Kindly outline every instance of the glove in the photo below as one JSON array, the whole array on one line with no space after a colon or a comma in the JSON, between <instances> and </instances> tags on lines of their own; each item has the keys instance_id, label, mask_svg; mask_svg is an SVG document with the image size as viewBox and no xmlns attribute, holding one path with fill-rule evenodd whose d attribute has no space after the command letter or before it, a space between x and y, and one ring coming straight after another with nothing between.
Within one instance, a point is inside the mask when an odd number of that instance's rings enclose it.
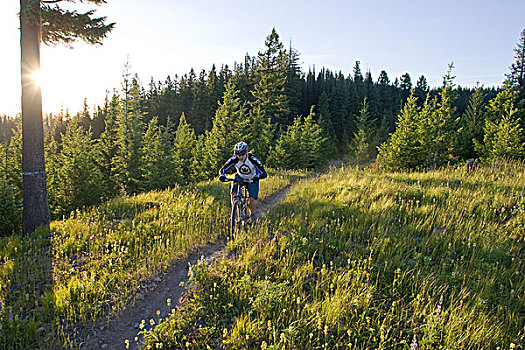
<instances>
[{"instance_id":1,"label":"glove","mask_svg":"<svg viewBox=\"0 0 525 350\"><path fill-rule=\"evenodd\" d=\"M257 182L261 179L257 176L256 176L254 177L253 177L251 181L253 182Z\"/></svg>"},{"instance_id":2,"label":"glove","mask_svg":"<svg viewBox=\"0 0 525 350\"><path fill-rule=\"evenodd\" d=\"M224 175L220 175L219 177L219 181L224 182L226 181L226 176Z\"/></svg>"}]
</instances>

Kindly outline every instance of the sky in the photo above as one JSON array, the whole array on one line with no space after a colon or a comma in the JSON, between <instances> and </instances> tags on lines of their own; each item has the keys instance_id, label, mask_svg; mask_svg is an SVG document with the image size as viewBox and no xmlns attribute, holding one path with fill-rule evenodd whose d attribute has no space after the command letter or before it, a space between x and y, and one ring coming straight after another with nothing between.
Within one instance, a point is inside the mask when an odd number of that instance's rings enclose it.
<instances>
[{"instance_id":1,"label":"sky","mask_svg":"<svg viewBox=\"0 0 525 350\"><path fill-rule=\"evenodd\" d=\"M233 67L234 62L243 62L246 54L253 56L264 49L264 40L275 27L285 47L291 44L299 53L303 73L314 67L318 71L323 67L347 75L351 73L356 61L360 61L363 72L370 71L375 81L384 69L392 81L408 71L414 84L424 74L431 87L439 86L450 62L454 63L455 84L471 88L478 82L487 87L501 85L510 65L514 60L514 49L525 24L525 1L521 0L316 0L275 0L253 1L229 0L108 0L100 7L83 4L74 5L80 13L96 7L96 16L107 16L109 22L116 22L115 29L101 45L92 46L79 42L73 48L41 46L41 68L44 113L54 113L67 109L73 114L82 109L85 98L90 107L103 104L106 92L120 89L124 64L129 61L131 73L137 74L145 88L151 79L162 82L169 76L186 74L192 68L197 72L210 70L214 63L218 69L224 64ZM20 112L20 60L19 1L3 0L0 13L0 114L13 116Z\"/></svg>"}]
</instances>

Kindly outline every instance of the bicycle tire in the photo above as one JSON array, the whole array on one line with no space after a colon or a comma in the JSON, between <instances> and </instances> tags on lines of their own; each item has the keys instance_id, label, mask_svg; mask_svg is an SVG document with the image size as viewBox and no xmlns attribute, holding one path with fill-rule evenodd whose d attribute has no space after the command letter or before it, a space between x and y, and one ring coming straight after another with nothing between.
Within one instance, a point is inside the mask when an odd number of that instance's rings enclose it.
<instances>
[{"instance_id":1,"label":"bicycle tire","mask_svg":"<svg viewBox=\"0 0 525 350\"><path fill-rule=\"evenodd\" d=\"M240 201L235 201L233 204L232 209L230 226L231 232L232 237L234 237L241 231L242 227L242 215L241 210L242 210Z\"/></svg>"}]
</instances>

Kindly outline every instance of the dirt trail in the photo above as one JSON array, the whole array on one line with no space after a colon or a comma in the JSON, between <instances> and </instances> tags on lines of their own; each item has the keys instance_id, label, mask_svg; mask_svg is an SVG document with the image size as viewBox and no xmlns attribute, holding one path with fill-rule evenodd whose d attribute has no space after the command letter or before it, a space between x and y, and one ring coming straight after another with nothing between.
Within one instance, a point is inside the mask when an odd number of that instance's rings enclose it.
<instances>
[{"instance_id":1,"label":"dirt trail","mask_svg":"<svg viewBox=\"0 0 525 350\"><path fill-rule=\"evenodd\" d=\"M138 349L138 345L134 340L139 331L139 325L143 319L148 323L151 318L157 323L159 318L165 318L179 302L180 297L186 289L185 285L188 280L188 272L189 264L193 265L203 257L207 262L212 263L216 260L226 256L226 241L222 240L197 249L186 258L173 266L165 272L153 278L149 283L152 288L149 292L142 294L142 292L136 293L135 304L126 309L120 316L100 321L87 337L81 349L126 349L125 341L129 339L129 349ZM259 211L262 215L283 200L288 193L291 185L287 185L286 187L265 198L259 205ZM172 300L171 307L167 303L167 298ZM157 310L161 312L157 316Z\"/></svg>"}]
</instances>

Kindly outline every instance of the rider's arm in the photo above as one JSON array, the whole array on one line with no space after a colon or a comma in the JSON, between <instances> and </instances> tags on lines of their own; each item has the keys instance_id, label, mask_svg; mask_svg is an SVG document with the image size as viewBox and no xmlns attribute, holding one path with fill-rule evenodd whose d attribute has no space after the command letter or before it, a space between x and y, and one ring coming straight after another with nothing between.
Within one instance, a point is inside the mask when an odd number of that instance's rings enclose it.
<instances>
[{"instance_id":1,"label":"rider's arm","mask_svg":"<svg viewBox=\"0 0 525 350\"><path fill-rule=\"evenodd\" d=\"M219 176L225 176L227 171L233 167L238 161L238 159L234 156L235 157L231 157L220 169L219 172Z\"/></svg>"},{"instance_id":2,"label":"rider's arm","mask_svg":"<svg viewBox=\"0 0 525 350\"><path fill-rule=\"evenodd\" d=\"M254 164L257 170L257 174L256 175L259 179L263 179L267 177L267 174L261 161L256 157L253 154L249 153L248 156L250 157L250 161Z\"/></svg>"}]
</instances>

